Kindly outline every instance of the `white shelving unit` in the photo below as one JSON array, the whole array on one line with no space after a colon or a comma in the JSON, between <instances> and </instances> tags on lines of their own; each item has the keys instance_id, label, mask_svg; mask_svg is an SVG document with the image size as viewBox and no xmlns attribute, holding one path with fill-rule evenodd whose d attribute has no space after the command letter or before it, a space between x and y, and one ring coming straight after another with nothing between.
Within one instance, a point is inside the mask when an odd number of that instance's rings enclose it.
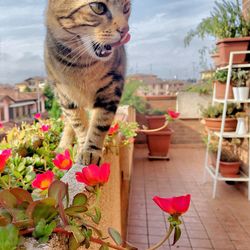
<instances>
[{"instance_id":1,"label":"white shelving unit","mask_svg":"<svg viewBox=\"0 0 250 250\"><path fill-rule=\"evenodd\" d=\"M250 64L239 64L237 65L233 64L233 59L235 55L244 54L250 54L250 51L239 51L237 52L231 52L230 54L229 65L225 67L220 68L216 69L219 70L228 69L228 73L226 87L225 99L216 99L216 88L214 88L213 95L213 105L216 103L220 103L224 104L221 128L220 132L215 132L209 131L208 136L208 143L206 152L205 163L205 174L204 179L206 182L207 172L212 178L214 183L213 186L213 198L217 197L216 196L217 185L218 181L227 181L244 182L248 182L248 200L250 200L250 177L240 171L239 177L233 178L229 178L221 176L219 170L223 139L226 138L246 138L249 140L249 144L248 149L249 149L248 156L249 175L250 175L250 133L243 135L239 135L235 132L224 132L226 115L228 103L250 103L250 99L243 101L237 101L233 99L228 99L229 92L230 82L231 77L233 68L250 68ZM209 163L209 147L211 140L212 135L219 137L218 149L216 162L216 166L211 166Z\"/></svg>"}]
</instances>

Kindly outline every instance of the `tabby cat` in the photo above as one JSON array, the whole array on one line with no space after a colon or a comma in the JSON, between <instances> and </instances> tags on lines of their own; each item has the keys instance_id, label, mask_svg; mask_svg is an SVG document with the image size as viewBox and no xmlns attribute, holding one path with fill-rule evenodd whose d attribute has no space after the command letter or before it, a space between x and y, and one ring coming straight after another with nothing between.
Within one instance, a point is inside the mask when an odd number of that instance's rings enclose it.
<instances>
[{"instance_id":1,"label":"tabby cat","mask_svg":"<svg viewBox=\"0 0 250 250\"><path fill-rule=\"evenodd\" d=\"M100 164L104 139L112 123L122 94L126 67L126 56L124 46L130 39L128 21L130 14L131 4L129 0L48 0L47 15L47 32L45 48L45 59L47 71L49 76L52 80L56 94L60 103L65 116L65 127L59 148L63 149L69 147L76 136L78 144L77 162L85 165L94 164ZM86 110L92 109L93 113L89 125Z\"/></svg>"}]
</instances>

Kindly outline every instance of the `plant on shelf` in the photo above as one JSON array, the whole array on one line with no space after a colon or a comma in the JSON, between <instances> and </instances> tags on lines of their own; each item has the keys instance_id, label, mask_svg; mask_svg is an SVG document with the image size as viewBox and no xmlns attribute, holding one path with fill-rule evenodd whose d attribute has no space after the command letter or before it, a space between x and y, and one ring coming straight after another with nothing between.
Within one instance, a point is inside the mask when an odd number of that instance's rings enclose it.
<instances>
[{"instance_id":1,"label":"plant on shelf","mask_svg":"<svg viewBox=\"0 0 250 250\"><path fill-rule=\"evenodd\" d=\"M225 177L236 177L240 176L238 175L240 170L241 162L239 157L237 153L237 147L241 145L241 140L239 139L230 139L228 140L223 140L220 159L219 168L221 175ZM209 148L211 163L214 168L216 167L216 163L218 150L218 138L212 137L209 146Z\"/></svg>"},{"instance_id":2,"label":"plant on shelf","mask_svg":"<svg viewBox=\"0 0 250 250\"><path fill-rule=\"evenodd\" d=\"M215 0L215 5L210 13L209 17L203 19L196 29L189 32L185 38L185 44L189 45L193 38L196 37L203 39L207 36L211 36L218 39L217 44L217 49L219 56L219 65L227 65L229 61L229 57L230 51L243 51L247 50L250 39L250 20L244 18L243 12L241 6L240 0L224 0L221 2ZM245 55L238 55L234 57L234 63L243 63L245 60Z\"/></svg>"},{"instance_id":3,"label":"plant on shelf","mask_svg":"<svg viewBox=\"0 0 250 250\"><path fill-rule=\"evenodd\" d=\"M219 104L217 105L210 105L206 108L201 108L201 114L204 119L205 123L205 125L209 130L216 131L220 131L221 127L222 118L223 112L223 104ZM243 111L243 107L240 105L232 104L228 104L226 115L224 131L228 132L232 131L236 131L237 123L236 114Z\"/></svg>"},{"instance_id":4,"label":"plant on shelf","mask_svg":"<svg viewBox=\"0 0 250 250\"><path fill-rule=\"evenodd\" d=\"M226 69L224 70L217 70L214 75L213 79L214 81L214 85L216 89L216 96L214 96L218 99L224 99L225 97L226 90L226 86L228 74L228 70ZM233 99L233 90L232 83L234 80L234 75L235 77L234 70L230 80L230 84L229 88L228 99Z\"/></svg>"},{"instance_id":5,"label":"plant on shelf","mask_svg":"<svg viewBox=\"0 0 250 250\"><path fill-rule=\"evenodd\" d=\"M234 97L236 101L244 101L248 100L249 96L249 88L247 85L247 81L249 78L249 71L247 70L238 69L233 73L234 75L234 85L233 89Z\"/></svg>"}]
</instances>

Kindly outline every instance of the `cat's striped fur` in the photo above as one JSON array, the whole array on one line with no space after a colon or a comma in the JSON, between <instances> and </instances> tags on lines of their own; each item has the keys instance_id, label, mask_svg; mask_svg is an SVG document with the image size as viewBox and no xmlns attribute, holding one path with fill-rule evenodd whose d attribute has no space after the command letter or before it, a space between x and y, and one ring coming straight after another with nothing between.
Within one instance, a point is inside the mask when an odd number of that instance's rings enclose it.
<instances>
[{"instance_id":1,"label":"cat's striped fur","mask_svg":"<svg viewBox=\"0 0 250 250\"><path fill-rule=\"evenodd\" d=\"M101 159L103 143L105 137L113 121L122 93L124 82L126 63L126 57L124 47L120 46L113 48L110 55L110 46L107 50L100 45L114 44L121 40L123 36L128 30L128 20L130 13L130 0L102 0L98 1L92 0L48 0L47 17L47 35L45 49L45 59L48 75L52 79L55 91L66 118L64 132L59 147L64 149L70 146L75 136L78 142L78 154L77 161L87 165L91 163L95 164L99 164ZM93 115L89 124L86 109L93 109ZM107 8L105 14L100 14L99 11L103 10L104 3ZM104 57L99 57L102 50L106 53ZM97 2L97 6L92 4Z\"/></svg>"}]
</instances>

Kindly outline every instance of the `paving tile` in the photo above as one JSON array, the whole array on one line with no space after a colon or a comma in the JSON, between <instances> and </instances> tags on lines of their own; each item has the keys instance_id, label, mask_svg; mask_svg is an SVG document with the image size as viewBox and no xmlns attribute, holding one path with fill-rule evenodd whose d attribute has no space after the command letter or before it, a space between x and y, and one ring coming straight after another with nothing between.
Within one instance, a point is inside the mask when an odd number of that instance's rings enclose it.
<instances>
[{"instance_id":1,"label":"paving tile","mask_svg":"<svg viewBox=\"0 0 250 250\"><path fill-rule=\"evenodd\" d=\"M128 234L128 238L127 236L129 242L133 243L131 244L138 243L146 244L148 243L148 239L146 235L136 234Z\"/></svg>"},{"instance_id":2,"label":"paving tile","mask_svg":"<svg viewBox=\"0 0 250 250\"><path fill-rule=\"evenodd\" d=\"M127 231L128 229L128 234L133 234L142 235L146 235L148 234L147 229L147 227L130 226L129 226L128 225Z\"/></svg>"},{"instance_id":3,"label":"paving tile","mask_svg":"<svg viewBox=\"0 0 250 250\"><path fill-rule=\"evenodd\" d=\"M212 244L214 248L220 250L218 249L225 250L235 250L235 248L233 242L230 240L223 240L219 239L221 240L211 240Z\"/></svg>"},{"instance_id":4,"label":"paving tile","mask_svg":"<svg viewBox=\"0 0 250 250\"><path fill-rule=\"evenodd\" d=\"M213 248L211 243L210 240L206 239L195 239L191 238L190 240L191 244L192 247L197 248Z\"/></svg>"},{"instance_id":5,"label":"paving tile","mask_svg":"<svg viewBox=\"0 0 250 250\"><path fill-rule=\"evenodd\" d=\"M204 230L188 230L187 233L189 238L200 239L208 239L208 235L206 231Z\"/></svg>"}]
</instances>

